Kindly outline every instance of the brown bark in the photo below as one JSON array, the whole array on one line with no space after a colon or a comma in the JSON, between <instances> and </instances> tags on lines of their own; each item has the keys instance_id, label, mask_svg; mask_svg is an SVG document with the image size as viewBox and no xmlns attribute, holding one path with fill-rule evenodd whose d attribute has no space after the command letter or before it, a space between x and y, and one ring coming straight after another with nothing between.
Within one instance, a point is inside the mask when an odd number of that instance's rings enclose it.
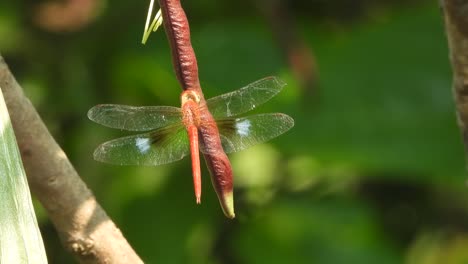
<instances>
[{"instance_id":1,"label":"brown bark","mask_svg":"<svg viewBox=\"0 0 468 264\"><path fill-rule=\"evenodd\" d=\"M60 236L65 247L77 258L80 263L143 263L128 243L120 231L97 202L94 196L81 179L65 154L52 137L36 111L29 100L27 99L1 56L0 57L0 87L3 91L10 114L30 186L32 191L47 211L48 215Z\"/></svg>"},{"instance_id":2,"label":"brown bark","mask_svg":"<svg viewBox=\"0 0 468 264\"><path fill-rule=\"evenodd\" d=\"M468 154L468 1L464 0L443 0L442 3L445 20L445 25L450 51L450 55L453 71L453 89L455 98L458 121L463 137L465 145L465 150Z\"/></svg>"}]
</instances>

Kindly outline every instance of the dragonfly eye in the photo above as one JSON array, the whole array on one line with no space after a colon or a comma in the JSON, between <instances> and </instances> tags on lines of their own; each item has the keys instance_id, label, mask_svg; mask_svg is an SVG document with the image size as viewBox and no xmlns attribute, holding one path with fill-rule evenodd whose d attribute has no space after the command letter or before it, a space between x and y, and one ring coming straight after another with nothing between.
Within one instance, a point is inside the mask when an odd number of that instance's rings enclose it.
<instances>
[{"instance_id":1,"label":"dragonfly eye","mask_svg":"<svg viewBox=\"0 0 468 264\"><path fill-rule=\"evenodd\" d=\"M200 97L198 93L194 91L190 90L186 90L188 91L184 91L181 96L181 102L183 106L187 101L192 101L198 104L200 101Z\"/></svg>"}]
</instances>

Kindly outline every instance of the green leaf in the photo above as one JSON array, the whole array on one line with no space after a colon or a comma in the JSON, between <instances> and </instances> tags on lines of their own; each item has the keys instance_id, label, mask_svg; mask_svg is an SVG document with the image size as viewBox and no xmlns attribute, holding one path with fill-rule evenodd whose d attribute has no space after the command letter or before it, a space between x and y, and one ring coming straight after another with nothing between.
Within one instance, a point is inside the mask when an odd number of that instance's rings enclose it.
<instances>
[{"instance_id":1,"label":"green leaf","mask_svg":"<svg viewBox=\"0 0 468 264\"><path fill-rule=\"evenodd\" d=\"M149 20L150 22L151 18L153 10L154 0L151 0L150 5L148 11L147 19L146 21L145 28L142 40L142 44L146 44L148 38L151 33L152 32L156 32L158 28L162 25L163 21L162 12L160 8L150 25Z\"/></svg>"},{"instance_id":2,"label":"green leaf","mask_svg":"<svg viewBox=\"0 0 468 264\"><path fill-rule=\"evenodd\" d=\"M0 263L32 263L36 264L47 263L47 260L43 243L36 219L35 214L30 195L26 177L16 140L4 99L0 88L0 202Z\"/></svg>"}]
</instances>

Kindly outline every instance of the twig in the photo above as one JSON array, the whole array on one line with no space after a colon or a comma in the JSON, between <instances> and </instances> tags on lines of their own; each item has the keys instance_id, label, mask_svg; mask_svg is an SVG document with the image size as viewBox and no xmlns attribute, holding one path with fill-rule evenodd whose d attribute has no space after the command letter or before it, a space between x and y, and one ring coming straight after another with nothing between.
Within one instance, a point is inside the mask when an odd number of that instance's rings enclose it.
<instances>
[{"instance_id":1,"label":"twig","mask_svg":"<svg viewBox=\"0 0 468 264\"><path fill-rule=\"evenodd\" d=\"M457 111L458 121L464 140L466 153L468 153L468 1L452 0L443 0L442 3L445 20L445 25L450 51L450 57L454 74L453 79L453 87Z\"/></svg>"},{"instance_id":2,"label":"twig","mask_svg":"<svg viewBox=\"0 0 468 264\"><path fill-rule=\"evenodd\" d=\"M0 54L0 86L4 93L21 153L31 189L47 211L50 218L59 234L64 245L81 263L143 263L128 243L120 231L100 206L91 192L80 178L65 154L52 137L29 100L24 95L21 88L11 73Z\"/></svg>"}]
</instances>

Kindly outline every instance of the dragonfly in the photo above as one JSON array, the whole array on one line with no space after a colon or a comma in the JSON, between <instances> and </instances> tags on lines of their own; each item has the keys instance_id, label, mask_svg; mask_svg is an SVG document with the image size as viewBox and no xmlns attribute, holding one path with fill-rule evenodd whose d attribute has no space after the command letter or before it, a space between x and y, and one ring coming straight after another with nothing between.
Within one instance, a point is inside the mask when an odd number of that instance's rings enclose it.
<instances>
[{"instance_id":1,"label":"dragonfly","mask_svg":"<svg viewBox=\"0 0 468 264\"><path fill-rule=\"evenodd\" d=\"M285 114L279 113L258 114L242 117L238 116L252 110L269 100L280 92L286 84L277 77L268 77L252 83L238 90L221 95L205 100L201 94L193 90L183 91L181 97L181 108L169 106L132 106L113 104L102 104L89 109L88 118L93 121L104 126L129 131L136 131L141 133L119 138L105 142L97 147L93 155L95 160L116 165L131 165L154 166L171 163L182 159L190 153L192 161L192 170L196 201L197 204L201 202L201 174L199 152L203 153L208 168L210 172L215 190L232 188L232 174L230 164L226 154L240 151L274 138L286 132L294 126L294 119ZM230 218L234 218L232 193L229 201L224 201L217 190L224 213ZM214 174L222 179L213 179ZM216 146L216 142L220 142L220 146Z\"/></svg>"}]
</instances>

